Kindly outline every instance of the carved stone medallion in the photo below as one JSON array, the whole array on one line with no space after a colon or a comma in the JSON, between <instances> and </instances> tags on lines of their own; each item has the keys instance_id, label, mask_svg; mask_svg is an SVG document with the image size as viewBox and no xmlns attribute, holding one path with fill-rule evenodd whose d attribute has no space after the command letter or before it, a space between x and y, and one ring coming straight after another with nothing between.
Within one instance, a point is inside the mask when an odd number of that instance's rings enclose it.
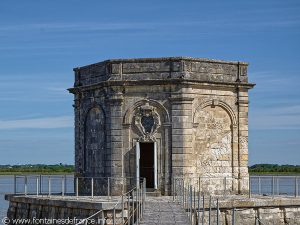
<instances>
[{"instance_id":1,"label":"carved stone medallion","mask_svg":"<svg viewBox=\"0 0 300 225\"><path fill-rule=\"evenodd\" d=\"M154 141L155 137L154 136L160 126L161 125L159 116L157 112L156 111L155 107L149 105L148 101L146 104L140 107L136 110L135 119L135 124L141 134L140 140L145 141Z\"/></svg>"}]
</instances>

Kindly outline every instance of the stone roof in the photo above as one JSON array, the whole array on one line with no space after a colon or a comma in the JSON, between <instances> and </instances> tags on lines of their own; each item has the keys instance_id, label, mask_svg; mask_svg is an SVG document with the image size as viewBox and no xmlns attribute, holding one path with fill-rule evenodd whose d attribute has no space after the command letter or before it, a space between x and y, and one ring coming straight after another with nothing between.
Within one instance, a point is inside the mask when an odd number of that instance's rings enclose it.
<instances>
[{"instance_id":1,"label":"stone roof","mask_svg":"<svg viewBox=\"0 0 300 225\"><path fill-rule=\"evenodd\" d=\"M237 82L250 85L248 81L247 71L248 63L235 61L225 61L201 58L183 57L166 57L164 58L145 58L123 59L112 59L85 66L74 68L75 76L75 82L74 87L91 86L109 81L111 83L112 81L125 82L150 81L164 81L164 83L179 80L184 81L232 84Z\"/></svg>"},{"instance_id":2,"label":"stone roof","mask_svg":"<svg viewBox=\"0 0 300 225\"><path fill-rule=\"evenodd\" d=\"M147 58L137 58L117 59L109 59L95 63L86 65L85 66L75 67L74 70L75 70L96 65L98 64L109 63L122 63L126 62L130 63L147 62L152 62L165 61L163 62L170 61L176 61L181 60L185 61L204 62L217 63L224 64L233 64L248 65L250 64L246 62L236 61L229 61L213 59L203 58L197 58L185 56L179 56L177 57L167 57Z\"/></svg>"}]
</instances>

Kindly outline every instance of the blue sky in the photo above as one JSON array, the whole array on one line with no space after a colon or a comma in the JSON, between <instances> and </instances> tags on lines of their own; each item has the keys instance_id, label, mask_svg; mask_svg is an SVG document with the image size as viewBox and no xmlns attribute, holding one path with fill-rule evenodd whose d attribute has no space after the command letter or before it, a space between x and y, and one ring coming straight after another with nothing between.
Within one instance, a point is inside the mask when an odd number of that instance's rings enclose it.
<instances>
[{"instance_id":1,"label":"blue sky","mask_svg":"<svg viewBox=\"0 0 300 225\"><path fill-rule=\"evenodd\" d=\"M61 0L41 1L35 0L17 1L0 1L0 160L0 164L47 163L74 163L73 108L73 96L65 90L73 85L73 68L111 58L153 57L172 56L186 56L249 62L249 80L257 85L250 93L249 132L249 164L259 163L300 164L300 76L300 1L281 0L225 1L96 1Z\"/></svg>"}]
</instances>

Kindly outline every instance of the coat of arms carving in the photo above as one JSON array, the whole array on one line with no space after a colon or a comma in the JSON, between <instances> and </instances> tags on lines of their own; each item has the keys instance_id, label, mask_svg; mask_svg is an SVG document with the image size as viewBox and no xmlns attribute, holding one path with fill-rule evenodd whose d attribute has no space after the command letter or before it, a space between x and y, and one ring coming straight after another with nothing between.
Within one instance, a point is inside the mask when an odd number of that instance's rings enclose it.
<instances>
[{"instance_id":1,"label":"coat of arms carving","mask_svg":"<svg viewBox=\"0 0 300 225\"><path fill-rule=\"evenodd\" d=\"M149 105L148 101L146 104L138 108L135 115L135 124L142 136L139 138L143 141L154 141L155 137L154 136L161 124L159 116L157 112L156 111L155 107Z\"/></svg>"}]
</instances>

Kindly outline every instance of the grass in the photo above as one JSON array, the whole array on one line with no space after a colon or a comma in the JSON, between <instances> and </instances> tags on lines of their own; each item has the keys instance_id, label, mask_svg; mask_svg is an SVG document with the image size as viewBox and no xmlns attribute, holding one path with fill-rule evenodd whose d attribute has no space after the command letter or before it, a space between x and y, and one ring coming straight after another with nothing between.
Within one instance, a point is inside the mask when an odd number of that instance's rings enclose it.
<instances>
[{"instance_id":1,"label":"grass","mask_svg":"<svg viewBox=\"0 0 300 225\"><path fill-rule=\"evenodd\" d=\"M75 173L72 172L58 172L48 171L50 172L43 171L27 172L18 171L10 172L2 172L1 170L0 175L0 176L3 175L66 175L64 174L71 175Z\"/></svg>"},{"instance_id":2,"label":"grass","mask_svg":"<svg viewBox=\"0 0 300 225\"><path fill-rule=\"evenodd\" d=\"M54 164L56 165L33 164L29 164L25 165L0 165L0 175L12 175L35 174L40 174L44 175L57 174L57 175L64 174L74 174L75 169L74 165ZM257 164L249 167L249 174L252 175L300 175L300 165L288 165L266 164Z\"/></svg>"},{"instance_id":3,"label":"grass","mask_svg":"<svg viewBox=\"0 0 300 225\"><path fill-rule=\"evenodd\" d=\"M61 164L53 165L46 165L40 164L34 165L28 164L30 165L0 165L0 175L12 175L31 174L40 174L44 175L53 174L73 174L74 172L74 166L72 165L65 165Z\"/></svg>"},{"instance_id":4,"label":"grass","mask_svg":"<svg viewBox=\"0 0 300 225\"><path fill-rule=\"evenodd\" d=\"M249 174L252 175L300 175L300 173L298 172L275 172L277 171L273 172L268 172L270 171L266 172L250 172L249 170Z\"/></svg>"}]
</instances>

